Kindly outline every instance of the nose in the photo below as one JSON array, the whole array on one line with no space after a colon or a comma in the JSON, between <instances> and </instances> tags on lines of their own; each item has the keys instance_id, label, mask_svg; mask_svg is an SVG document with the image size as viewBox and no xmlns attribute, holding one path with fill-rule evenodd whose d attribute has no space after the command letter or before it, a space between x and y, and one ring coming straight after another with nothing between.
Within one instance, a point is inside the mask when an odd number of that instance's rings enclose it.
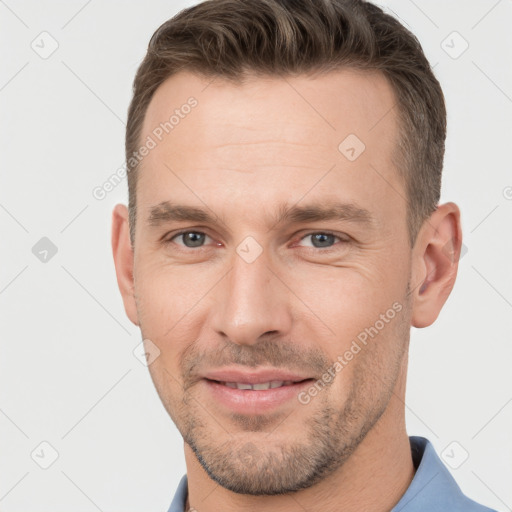
<instances>
[{"instance_id":1,"label":"nose","mask_svg":"<svg viewBox=\"0 0 512 512\"><path fill-rule=\"evenodd\" d=\"M239 345L254 345L265 335L274 334L277 338L288 334L291 326L291 313L289 305L288 289L276 275L277 271L271 268L269 259L265 255L265 251L254 261L249 263L236 253L232 256L232 268L217 287L212 324L216 333Z\"/></svg>"}]
</instances>

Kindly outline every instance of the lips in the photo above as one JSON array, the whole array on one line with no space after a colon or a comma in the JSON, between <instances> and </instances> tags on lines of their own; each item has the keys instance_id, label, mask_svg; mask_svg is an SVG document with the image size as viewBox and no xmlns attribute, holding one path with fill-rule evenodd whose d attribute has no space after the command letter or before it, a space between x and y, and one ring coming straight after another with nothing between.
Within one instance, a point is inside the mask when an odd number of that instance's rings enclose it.
<instances>
[{"instance_id":1,"label":"lips","mask_svg":"<svg viewBox=\"0 0 512 512\"><path fill-rule=\"evenodd\" d=\"M257 414L268 413L286 405L290 406L297 398L298 394L315 380L310 376L289 371L269 368L256 371L242 371L236 368L230 368L206 372L203 376L204 387L201 388L217 403L228 411L243 414Z\"/></svg>"}]
</instances>

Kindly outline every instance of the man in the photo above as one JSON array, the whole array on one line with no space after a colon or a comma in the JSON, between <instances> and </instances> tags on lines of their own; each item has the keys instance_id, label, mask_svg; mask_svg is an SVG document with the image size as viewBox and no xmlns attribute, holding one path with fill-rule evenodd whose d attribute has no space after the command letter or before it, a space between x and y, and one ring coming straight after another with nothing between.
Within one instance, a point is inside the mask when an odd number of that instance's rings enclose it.
<instances>
[{"instance_id":1,"label":"man","mask_svg":"<svg viewBox=\"0 0 512 512\"><path fill-rule=\"evenodd\" d=\"M113 213L112 243L118 281L128 318L142 330L151 376L165 407L183 437L187 468L169 512L234 510L267 511L490 511L464 496L427 439L406 433L404 405L410 325L422 328L434 323L455 282L461 245L460 211L454 203L438 204L446 127L443 93L415 37L383 10L365 1L324 0L211 0L181 12L156 30L136 77L128 118L126 141L130 206L117 205Z\"/></svg>"}]
</instances>

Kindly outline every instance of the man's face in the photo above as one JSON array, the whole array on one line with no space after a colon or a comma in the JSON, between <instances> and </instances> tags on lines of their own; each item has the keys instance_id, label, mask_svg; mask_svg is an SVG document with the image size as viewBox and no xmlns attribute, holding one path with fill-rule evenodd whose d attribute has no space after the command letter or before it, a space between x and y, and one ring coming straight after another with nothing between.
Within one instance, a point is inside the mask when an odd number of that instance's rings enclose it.
<instances>
[{"instance_id":1,"label":"man's face","mask_svg":"<svg viewBox=\"0 0 512 512\"><path fill-rule=\"evenodd\" d=\"M137 220L134 255L134 282L138 321L144 338L157 346L161 353L150 366L151 377L168 412L209 477L231 490L247 494L276 494L308 487L340 468L385 412L393 395L404 383L411 315L408 294L411 260L406 221L405 189L392 160L398 132L396 104L390 87L382 75L343 70L314 78L254 78L240 86L217 78L211 83L190 73L181 73L166 81L157 91L145 116L141 144L150 136L158 142L142 162L137 191ZM219 383L224 380L245 383L291 380L295 383L265 390L238 389ZM153 132L178 109L180 120L159 142ZM206 215L190 218L188 210L176 206L201 210ZM198 101L196 107L181 109L191 95ZM338 212L337 216L320 217L321 210Z\"/></svg>"}]
</instances>

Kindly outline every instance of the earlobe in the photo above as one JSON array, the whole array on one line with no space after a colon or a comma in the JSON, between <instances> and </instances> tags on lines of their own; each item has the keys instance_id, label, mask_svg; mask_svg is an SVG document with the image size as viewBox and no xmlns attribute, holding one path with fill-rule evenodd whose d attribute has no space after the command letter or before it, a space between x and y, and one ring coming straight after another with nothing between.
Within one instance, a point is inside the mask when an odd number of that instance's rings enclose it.
<instances>
[{"instance_id":1,"label":"earlobe","mask_svg":"<svg viewBox=\"0 0 512 512\"><path fill-rule=\"evenodd\" d=\"M128 210L125 205L119 204L115 206L112 215L112 234L111 238L114 262L115 266L118 286L121 293L126 313L128 317L135 325L139 325L138 317L134 293L134 281L133 277L134 265L134 255L130 240L129 231Z\"/></svg>"},{"instance_id":2,"label":"earlobe","mask_svg":"<svg viewBox=\"0 0 512 512\"><path fill-rule=\"evenodd\" d=\"M460 221L460 211L457 205L451 202L439 206L436 210L424 224L418 236L413 253L414 260L413 267L413 304L412 325L419 328L431 325L437 318L455 283L462 242L462 233Z\"/></svg>"}]
</instances>

